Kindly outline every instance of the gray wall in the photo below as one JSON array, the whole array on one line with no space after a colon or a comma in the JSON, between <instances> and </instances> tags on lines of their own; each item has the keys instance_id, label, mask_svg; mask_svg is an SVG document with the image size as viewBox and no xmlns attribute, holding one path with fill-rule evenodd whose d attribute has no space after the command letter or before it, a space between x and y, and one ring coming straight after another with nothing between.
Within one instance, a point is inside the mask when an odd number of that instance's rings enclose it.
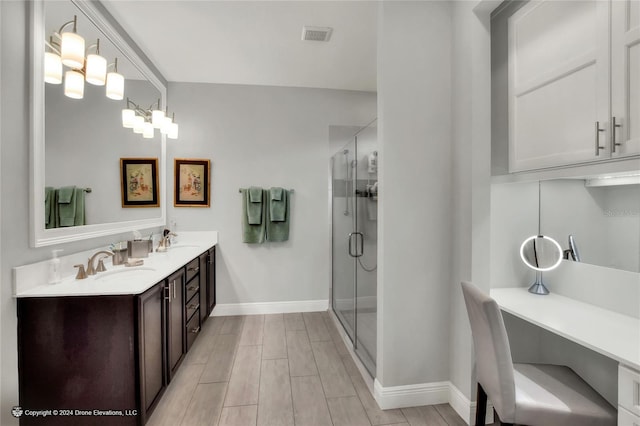
<instances>
[{"instance_id":1,"label":"gray wall","mask_svg":"<svg viewBox=\"0 0 640 426\"><path fill-rule=\"evenodd\" d=\"M180 114L175 116L180 125L180 139L167 142L168 175L173 176L173 158L210 158L212 167L211 208L168 207L169 223L176 222L178 234L181 230L219 230L218 275L218 304L315 300L328 300L330 281L330 235L328 231L328 217L327 174L330 155L329 127L333 125L364 126L376 116L376 95L372 93L314 89L229 85L171 83L169 87L169 106ZM288 242L253 245L242 243L240 222L241 198L238 189L254 185L267 188L274 186L293 188L290 238ZM168 182L167 200L173 200L173 183Z\"/></svg>"},{"instance_id":2,"label":"gray wall","mask_svg":"<svg viewBox=\"0 0 640 426\"><path fill-rule=\"evenodd\" d=\"M378 202L379 243L378 256L378 315L379 320L377 380L385 387L442 381L448 379L448 310L450 270L451 230L451 26L450 6L448 2L398 2L380 2L378 32L378 136L380 149L379 172L381 197Z\"/></svg>"}]
</instances>

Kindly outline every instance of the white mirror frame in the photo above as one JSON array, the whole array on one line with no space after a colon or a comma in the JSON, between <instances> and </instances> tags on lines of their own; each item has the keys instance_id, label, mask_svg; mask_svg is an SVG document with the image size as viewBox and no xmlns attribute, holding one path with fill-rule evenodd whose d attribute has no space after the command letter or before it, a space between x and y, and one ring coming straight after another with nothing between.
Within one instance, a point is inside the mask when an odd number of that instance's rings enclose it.
<instances>
[{"instance_id":1,"label":"white mirror frame","mask_svg":"<svg viewBox=\"0 0 640 426\"><path fill-rule=\"evenodd\" d=\"M166 136L161 134L161 154L159 160L159 178L160 217L154 218L87 225L75 227L45 229L44 195L45 179L45 117L43 60L45 51L44 42L46 38L44 26L44 0L30 1L31 9L30 17L31 21L31 94L30 117L31 126L30 143L30 242L32 247L38 247L64 243L110 235L130 231L162 226L166 225L166 202L165 198L166 166ZM137 67L142 74L159 90L161 98L161 109L165 109L167 88L138 56L125 40L89 0L69 0L75 5L99 28L112 43L120 49L124 57Z\"/></svg>"}]
</instances>

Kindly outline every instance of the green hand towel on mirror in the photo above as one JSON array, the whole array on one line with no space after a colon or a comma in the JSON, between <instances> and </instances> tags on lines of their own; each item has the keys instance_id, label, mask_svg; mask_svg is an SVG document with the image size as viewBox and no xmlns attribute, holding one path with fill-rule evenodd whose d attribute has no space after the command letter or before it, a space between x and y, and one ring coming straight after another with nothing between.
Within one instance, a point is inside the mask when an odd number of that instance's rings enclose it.
<instances>
[{"instance_id":1,"label":"green hand towel on mirror","mask_svg":"<svg viewBox=\"0 0 640 426\"><path fill-rule=\"evenodd\" d=\"M282 195L282 200L278 203L284 203L284 220L280 221L273 221L271 215L271 204L275 201L268 198L267 202L270 206L265 210L268 216L266 221L267 225L267 241L272 242L283 242L288 240L289 236L290 212L290 194L288 190L283 190Z\"/></svg>"},{"instance_id":2,"label":"green hand towel on mirror","mask_svg":"<svg viewBox=\"0 0 640 426\"><path fill-rule=\"evenodd\" d=\"M74 226L75 220L76 211L75 192L75 187L66 187L58 189L58 199L59 221L59 226L62 227ZM71 198L68 197L69 188L71 188Z\"/></svg>"},{"instance_id":3,"label":"green hand towel on mirror","mask_svg":"<svg viewBox=\"0 0 640 426\"><path fill-rule=\"evenodd\" d=\"M270 217L270 221L275 222L285 222L287 215L287 208L288 204L287 195L287 191L282 188L278 187L270 187L269 207Z\"/></svg>"},{"instance_id":4,"label":"green hand towel on mirror","mask_svg":"<svg viewBox=\"0 0 640 426\"><path fill-rule=\"evenodd\" d=\"M263 190L258 187L251 187L247 190L245 190L248 194L245 201L247 218L250 225L260 225L262 222L263 214L262 216L263 204Z\"/></svg>"},{"instance_id":5,"label":"green hand towel on mirror","mask_svg":"<svg viewBox=\"0 0 640 426\"><path fill-rule=\"evenodd\" d=\"M242 232L242 239L243 243L256 244L265 242L266 232L266 221L263 221L259 224L250 224L247 209L248 206L258 204L263 210L267 207L265 203L251 203L249 199L249 189L241 189L242 197L242 212L241 216ZM261 211L261 215L266 215L266 212Z\"/></svg>"},{"instance_id":6,"label":"green hand towel on mirror","mask_svg":"<svg viewBox=\"0 0 640 426\"><path fill-rule=\"evenodd\" d=\"M80 226L86 224L85 219L85 192L83 188L76 188L74 192L74 198L76 206L74 220L74 226Z\"/></svg>"},{"instance_id":7,"label":"green hand towel on mirror","mask_svg":"<svg viewBox=\"0 0 640 426\"><path fill-rule=\"evenodd\" d=\"M73 198L75 189L77 187L73 186L68 186L66 187L62 187L58 189L58 203L61 204L67 204L71 203Z\"/></svg>"}]
</instances>

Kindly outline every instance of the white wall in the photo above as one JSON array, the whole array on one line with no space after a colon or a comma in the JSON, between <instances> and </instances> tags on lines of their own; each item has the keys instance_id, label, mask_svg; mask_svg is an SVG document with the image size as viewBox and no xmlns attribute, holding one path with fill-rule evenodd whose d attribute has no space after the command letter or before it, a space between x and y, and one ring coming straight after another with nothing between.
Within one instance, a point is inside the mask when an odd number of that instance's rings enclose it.
<instances>
[{"instance_id":1,"label":"white wall","mask_svg":"<svg viewBox=\"0 0 640 426\"><path fill-rule=\"evenodd\" d=\"M461 280L468 280L488 291L489 287L490 235L491 116L489 107L491 83L488 15L497 2L485 1L480 2L472 1L452 2L452 130L452 245L450 254L452 261L451 278L449 282L449 379L456 390L451 393L450 403L467 422L474 417L469 405L475 393L475 386L473 369L474 359L470 328L460 286Z\"/></svg>"},{"instance_id":2,"label":"white wall","mask_svg":"<svg viewBox=\"0 0 640 426\"><path fill-rule=\"evenodd\" d=\"M372 93L314 89L229 85L170 83L169 88L169 106L177 112L176 120L180 125L180 139L167 142L168 174L173 175L173 158L210 158L212 170L211 208L188 208L168 206L169 222L176 221L178 234L181 230L216 230L220 231L217 272L219 304L239 303L320 300L328 300L330 277L330 236L327 232L328 220L327 171L330 157L329 127L333 125L364 126L376 116L376 95ZM254 185L262 187L280 186L295 189L291 202L290 240L284 243L246 244L241 241L241 196L237 189ZM169 181L167 199L173 201L173 184Z\"/></svg>"},{"instance_id":3,"label":"white wall","mask_svg":"<svg viewBox=\"0 0 640 426\"><path fill-rule=\"evenodd\" d=\"M397 2L380 2L378 32L378 118L380 198L378 202L378 352L377 379L383 387L439 382L449 378L448 351L449 320L448 310L450 273L451 227L451 18L449 2Z\"/></svg>"}]
</instances>

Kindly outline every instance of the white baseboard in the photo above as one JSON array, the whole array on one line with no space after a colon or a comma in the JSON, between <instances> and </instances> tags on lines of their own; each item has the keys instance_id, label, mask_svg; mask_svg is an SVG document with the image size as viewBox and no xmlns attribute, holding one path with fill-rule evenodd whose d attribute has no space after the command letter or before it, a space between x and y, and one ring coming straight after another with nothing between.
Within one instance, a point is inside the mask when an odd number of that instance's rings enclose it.
<instances>
[{"instance_id":1,"label":"white baseboard","mask_svg":"<svg viewBox=\"0 0 640 426\"><path fill-rule=\"evenodd\" d=\"M447 403L449 399L449 394L450 382L446 381L442 382L427 383L401 386L383 387L377 379L374 380L374 396L380 408L384 410L387 409L440 404Z\"/></svg>"},{"instance_id":2,"label":"white baseboard","mask_svg":"<svg viewBox=\"0 0 640 426\"><path fill-rule=\"evenodd\" d=\"M470 400L455 386L449 381L426 383L405 386L383 387L377 379L374 380L374 396L380 408L384 410L389 409L449 403L459 416L469 425L474 424L476 411L476 402ZM486 424L494 423L493 406L489 403L487 407Z\"/></svg>"},{"instance_id":3,"label":"white baseboard","mask_svg":"<svg viewBox=\"0 0 640 426\"><path fill-rule=\"evenodd\" d=\"M450 382L449 403L459 416L469 425L474 424L477 406L476 401L471 401L456 387ZM493 406L488 400L485 424L490 424L494 423Z\"/></svg>"},{"instance_id":4,"label":"white baseboard","mask_svg":"<svg viewBox=\"0 0 640 426\"><path fill-rule=\"evenodd\" d=\"M305 301L264 302L252 303L222 304L216 304L211 316L222 316L245 315L283 313L302 312L311 312L326 311L328 308L328 300L309 300Z\"/></svg>"}]
</instances>

